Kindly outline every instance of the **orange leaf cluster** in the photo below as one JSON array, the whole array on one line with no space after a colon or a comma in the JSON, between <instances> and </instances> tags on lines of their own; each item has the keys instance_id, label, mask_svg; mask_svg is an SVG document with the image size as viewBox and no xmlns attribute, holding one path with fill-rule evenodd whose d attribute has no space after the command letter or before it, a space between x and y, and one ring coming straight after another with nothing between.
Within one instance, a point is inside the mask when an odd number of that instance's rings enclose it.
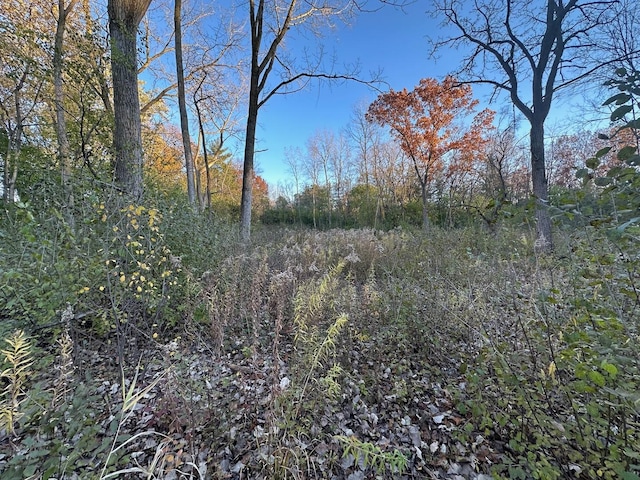
<instances>
[{"instance_id":1,"label":"orange leaf cluster","mask_svg":"<svg viewBox=\"0 0 640 480\"><path fill-rule=\"evenodd\" d=\"M478 101L473 99L470 85L460 84L453 76L448 76L441 82L431 78L422 79L414 90L390 91L379 96L370 106L366 116L369 121L388 126L402 149L413 161L416 172L420 177L421 182L427 183L436 175L440 173L452 174L460 170L469 171L487 142L485 133L492 128L494 112L490 110L484 110L474 116L470 124L465 125L463 121L468 119L475 111Z\"/></svg>"}]
</instances>

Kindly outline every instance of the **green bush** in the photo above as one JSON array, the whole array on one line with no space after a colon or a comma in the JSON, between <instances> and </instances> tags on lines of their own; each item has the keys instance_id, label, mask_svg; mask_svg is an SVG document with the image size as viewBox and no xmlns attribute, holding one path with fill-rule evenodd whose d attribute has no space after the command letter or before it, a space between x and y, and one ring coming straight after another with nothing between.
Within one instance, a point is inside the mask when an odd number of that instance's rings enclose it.
<instances>
[{"instance_id":1,"label":"green bush","mask_svg":"<svg viewBox=\"0 0 640 480\"><path fill-rule=\"evenodd\" d=\"M603 178L595 175L600 159L609 149L600 150L577 175L585 180L585 191L575 193L576 202L563 202L570 221L584 226L567 234L566 248L555 257L539 257L528 278L509 283L499 296L508 301L511 319L494 334L484 327L484 345L466 373L467 387L459 396L459 409L471 419L468 428L504 445L504 460L492 470L500 478L640 478L640 458L637 447L640 443L640 297L640 246L639 241L640 177L635 146L621 148L617 155L622 165L614 167ZM617 71L619 78L612 82L620 92L606 102L617 106L611 120L621 121L624 115L632 111L638 95L638 75ZM637 121L625 119L619 131L638 128Z\"/></svg>"}]
</instances>

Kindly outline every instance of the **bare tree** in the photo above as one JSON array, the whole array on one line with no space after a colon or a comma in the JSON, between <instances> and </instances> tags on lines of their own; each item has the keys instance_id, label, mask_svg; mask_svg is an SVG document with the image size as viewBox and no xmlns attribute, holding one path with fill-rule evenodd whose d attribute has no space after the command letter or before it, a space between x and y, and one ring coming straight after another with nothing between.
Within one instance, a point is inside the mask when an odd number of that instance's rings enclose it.
<instances>
[{"instance_id":1,"label":"bare tree","mask_svg":"<svg viewBox=\"0 0 640 480\"><path fill-rule=\"evenodd\" d=\"M185 93L185 81L183 55L182 40L182 0L174 0L174 7L175 51L178 94L178 99L181 129L183 143L187 184L187 193L190 204L195 207L196 203L195 174L194 176L194 161L191 148L191 143Z\"/></svg>"},{"instance_id":2,"label":"bare tree","mask_svg":"<svg viewBox=\"0 0 640 480\"><path fill-rule=\"evenodd\" d=\"M301 222L300 193L301 193L300 189L301 185L303 169L302 158L302 150L298 147L290 148L285 149L285 161L288 168L288 172L292 175L295 188L293 199L295 203L299 221Z\"/></svg>"},{"instance_id":3,"label":"bare tree","mask_svg":"<svg viewBox=\"0 0 640 480\"><path fill-rule=\"evenodd\" d=\"M202 169L205 174L205 192L199 191L202 206L211 207L211 165L210 158L214 160L223 150L228 139L240 136L239 106L246 93L246 84L238 74L242 62L230 61L223 62L223 57L239 43L235 32L229 30L226 44L222 46L212 68L200 69L192 75L196 81L192 88L193 103L198 121L200 140L202 146L203 160L201 168L196 158L194 162L196 177L196 184L199 190L199 185ZM215 138L210 144L209 137ZM209 151L211 144L213 148Z\"/></svg>"},{"instance_id":4,"label":"bare tree","mask_svg":"<svg viewBox=\"0 0 640 480\"><path fill-rule=\"evenodd\" d=\"M607 63L584 55L588 52L593 54L596 47L596 36L607 20L607 10L618 0L479 0L471 4L462 0L435 0L437 12L445 18L447 24L455 27L459 34L436 43L435 48L464 46L471 48L459 73L467 82L489 84L497 90L506 92L515 106L530 123L530 155L533 192L536 202L537 245L544 252L553 248L550 216L548 210L548 186L545 171L545 121L549 114L554 97L559 90L575 84Z\"/></svg>"},{"instance_id":5,"label":"bare tree","mask_svg":"<svg viewBox=\"0 0 640 480\"><path fill-rule=\"evenodd\" d=\"M332 225L332 206L331 202L333 190L330 177L330 173L332 158L336 156L335 147L335 137L332 131L322 130L317 132L307 140L307 154L309 158L309 164L320 165L323 175L325 188L329 199L328 214L328 225L330 229Z\"/></svg>"},{"instance_id":6,"label":"bare tree","mask_svg":"<svg viewBox=\"0 0 640 480\"><path fill-rule=\"evenodd\" d=\"M317 219L318 215L318 205L319 201L318 197L320 177L322 168L322 163L317 155L311 155L307 152L303 159L303 168L305 176L310 180L310 189L312 200L312 209L313 225L316 229L318 225Z\"/></svg>"},{"instance_id":7,"label":"bare tree","mask_svg":"<svg viewBox=\"0 0 640 480\"><path fill-rule=\"evenodd\" d=\"M336 137L334 153L331 158L331 171L333 179L334 189L334 194L337 206L344 219L345 213L345 196L352 186L354 178L354 165L350 145L346 133L342 131Z\"/></svg>"},{"instance_id":8,"label":"bare tree","mask_svg":"<svg viewBox=\"0 0 640 480\"><path fill-rule=\"evenodd\" d=\"M249 86L249 94L244 159L240 230L242 241L247 242L250 237L252 193L254 170L255 137L259 110L273 95L290 93L302 89L311 78L334 80L351 80L369 83L356 78L355 73L343 74L321 72L321 60L300 65L282 53L285 38L290 31L304 27L318 34L322 26L329 26L332 19L345 17L357 6L354 0L249 0L249 7L251 42L251 60ZM279 76L279 81L270 87L267 82L274 72Z\"/></svg>"},{"instance_id":9,"label":"bare tree","mask_svg":"<svg viewBox=\"0 0 640 480\"><path fill-rule=\"evenodd\" d=\"M354 106L350 121L346 128L346 133L350 139L355 153L354 162L358 170L358 181L365 185L365 198L367 203L371 202L371 191L369 187L375 184L375 189L377 193L376 206L374 218L374 227L376 227L380 216L384 214L383 204L384 188L384 182L378 182L380 170L379 166L383 132L382 127L366 120L366 114L369 104L364 102Z\"/></svg>"},{"instance_id":10,"label":"bare tree","mask_svg":"<svg viewBox=\"0 0 640 480\"><path fill-rule=\"evenodd\" d=\"M612 22L608 25L607 34L603 36L603 46L605 50L609 52L610 57L619 60L614 66L614 68L622 67L632 71L640 71L640 35L638 32L638 25L640 21L640 14L636 0L620 0L613 5Z\"/></svg>"},{"instance_id":11,"label":"bare tree","mask_svg":"<svg viewBox=\"0 0 640 480\"><path fill-rule=\"evenodd\" d=\"M137 32L138 26L149 6L151 0L108 0L109 27L111 38L111 54L114 112L115 117L114 134L115 178L120 187L135 200L140 200L143 193L143 158L141 134L140 104L138 90L137 59Z\"/></svg>"}]
</instances>

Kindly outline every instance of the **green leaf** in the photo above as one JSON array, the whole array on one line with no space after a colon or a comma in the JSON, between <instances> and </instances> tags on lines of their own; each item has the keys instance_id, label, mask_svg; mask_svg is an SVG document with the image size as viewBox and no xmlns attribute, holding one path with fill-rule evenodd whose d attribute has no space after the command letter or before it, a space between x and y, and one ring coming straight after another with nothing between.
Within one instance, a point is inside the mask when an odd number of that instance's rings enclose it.
<instances>
[{"instance_id":1,"label":"green leaf","mask_svg":"<svg viewBox=\"0 0 640 480\"><path fill-rule=\"evenodd\" d=\"M594 180L595 185L603 187L606 186L610 185L613 181L613 179L608 177L599 177Z\"/></svg>"},{"instance_id":2,"label":"green leaf","mask_svg":"<svg viewBox=\"0 0 640 480\"><path fill-rule=\"evenodd\" d=\"M631 99L631 96L627 93L621 92L611 97L604 102L603 105L604 106L611 104L615 102L617 106L618 105L621 105L625 103Z\"/></svg>"},{"instance_id":3,"label":"green leaf","mask_svg":"<svg viewBox=\"0 0 640 480\"><path fill-rule=\"evenodd\" d=\"M41 450L36 450L29 452L26 456L30 458L38 458L47 456L51 453L49 452L51 451L47 450L39 449Z\"/></svg>"},{"instance_id":4,"label":"green leaf","mask_svg":"<svg viewBox=\"0 0 640 480\"><path fill-rule=\"evenodd\" d=\"M620 174L622 170L621 167L617 166L613 166L607 173L607 177L615 178Z\"/></svg>"},{"instance_id":5,"label":"green leaf","mask_svg":"<svg viewBox=\"0 0 640 480\"><path fill-rule=\"evenodd\" d=\"M599 157L595 156L597 157L594 157L587 159L585 163L588 168L591 169L596 169L599 165L600 164Z\"/></svg>"},{"instance_id":6,"label":"green leaf","mask_svg":"<svg viewBox=\"0 0 640 480\"><path fill-rule=\"evenodd\" d=\"M624 448L624 453L627 457L632 458L638 460L640 460L640 453L639 453L628 448Z\"/></svg>"},{"instance_id":7,"label":"green leaf","mask_svg":"<svg viewBox=\"0 0 640 480\"><path fill-rule=\"evenodd\" d=\"M634 155L629 158L628 157L625 161L628 165L639 166L640 166L640 155Z\"/></svg>"},{"instance_id":8,"label":"green leaf","mask_svg":"<svg viewBox=\"0 0 640 480\"><path fill-rule=\"evenodd\" d=\"M584 168L582 168L577 170L575 175L577 179L588 178L589 174L589 173L588 169Z\"/></svg>"},{"instance_id":9,"label":"green leaf","mask_svg":"<svg viewBox=\"0 0 640 480\"><path fill-rule=\"evenodd\" d=\"M617 108L612 112L610 117L611 121L617 121L623 118L625 115L633 110L633 106L631 105L623 105Z\"/></svg>"},{"instance_id":10,"label":"green leaf","mask_svg":"<svg viewBox=\"0 0 640 480\"><path fill-rule=\"evenodd\" d=\"M603 387L605 384L605 380L604 376L600 373L596 371L589 371L588 376L589 380L598 386Z\"/></svg>"},{"instance_id":11,"label":"green leaf","mask_svg":"<svg viewBox=\"0 0 640 480\"><path fill-rule=\"evenodd\" d=\"M624 161L627 159L632 157L636 150L636 146L627 145L618 151L617 156L617 157L620 161Z\"/></svg>"},{"instance_id":12,"label":"green leaf","mask_svg":"<svg viewBox=\"0 0 640 480\"><path fill-rule=\"evenodd\" d=\"M624 480L640 480L640 476L632 472L623 472L621 475L621 479Z\"/></svg>"},{"instance_id":13,"label":"green leaf","mask_svg":"<svg viewBox=\"0 0 640 480\"><path fill-rule=\"evenodd\" d=\"M617 367L613 364L603 361L601 365L601 368L606 371L609 375L613 376L617 376L618 371Z\"/></svg>"},{"instance_id":14,"label":"green leaf","mask_svg":"<svg viewBox=\"0 0 640 480\"><path fill-rule=\"evenodd\" d=\"M29 477L33 476L36 472L37 468L37 466L33 465L28 465L25 469L23 473L26 476L24 477Z\"/></svg>"},{"instance_id":15,"label":"green leaf","mask_svg":"<svg viewBox=\"0 0 640 480\"><path fill-rule=\"evenodd\" d=\"M609 151L613 148L610 146L602 148L596 153L595 157L599 159L609 153Z\"/></svg>"}]
</instances>

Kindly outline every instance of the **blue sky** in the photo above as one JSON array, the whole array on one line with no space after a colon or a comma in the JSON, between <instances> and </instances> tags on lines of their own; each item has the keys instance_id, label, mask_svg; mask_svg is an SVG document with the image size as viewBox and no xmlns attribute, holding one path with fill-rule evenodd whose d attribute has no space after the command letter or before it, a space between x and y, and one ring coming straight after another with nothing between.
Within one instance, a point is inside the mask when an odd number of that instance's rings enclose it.
<instances>
[{"instance_id":1,"label":"blue sky","mask_svg":"<svg viewBox=\"0 0 640 480\"><path fill-rule=\"evenodd\" d=\"M437 35L438 23L427 14L424 2L416 2L403 10L387 6L375 12L358 14L348 25L340 25L333 31L319 40L330 54L335 51L337 64L358 62L363 78L373 71L382 70L382 77L393 89L412 88L424 77L440 78L456 69L456 59L449 56L448 62L440 60L436 63L429 59L428 34ZM283 160L286 147L304 147L307 140L318 130L327 129L337 131L348 124L355 105L362 102L371 103L377 94L367 86L353 82L333 85L312 83L303 91L284 96L273 96L262 108L259 114L258 139L256 161L259 174L273 186L288 177Z\"/></svg>"},{"instance_id":2,"label":"blue sky","mask_svg":"<svg viewBox=\"0 0 640 480\"><path fill-rule=\"evenodd\" d=\"M430 77L441 79L458 68L464 53L454 50L443 51L437 59L431 59L429 39L456 34L455 28L448 32L427 10L430 3L417 0L402 9L386 5L374 12L363 12L351 19L348 25L338 23L335 29L326 33L324 37L302 36L291 30L285 45L296 54L306 47L312 50L320 43L328 56L335 56L335 72L340 73L342 64L359 64L361 76L366 79L371 73L381 71L382 78L394 90L411 89L423 78ZM287 95L275 95L259 111L255 162L258 173L269 183L273 191L279 183L287 183L290 179L285 162L285 149L295 147L304 148L307 140L320 130L339 131L349 123L356 105L369 105L378 94L365 85L353 82L331 84L312 82L305 90ZM578 115L569 104L556 96L553 112L547 122L547 133L551 133L555 124L564 130L577 123L577 119L585 116L583 109ZM244 140L227 144L236 158L241 162L244 145ZM486 106L488 87L474 86L474 95ZM500 101L488 106L496 111L511 103L503 96ZM236 12L240 19L244 19L243 5ZM370 5L382 5L378 0L371 0ZM526 127L521 134L526 143ZM206 5L208 0L199 0Z\"/></svg>"},{"instance_id":3,"label":"blue sky","mask_svg":"<svg viewBox=\"0 0 640 480\"><path fill-rule=\"evenodd\" d=\"M429 3L417 0L403 9L386 6L375 12L359 14L348 26L339 25L336 30L319 40L329 52L335 50L338 64L359 62L364 78L371 71L382 69L382 77L395 91L406 87L410 91L422 78L431 77L441 79L459 68L464 52L451 49L440 53L437 59L431 58L429 40L459 34L456 29L442 26L439 19L434 19L427 10ZM311 84L303 91L289 95L272 97L259 112L256 163L259 173L273 188L280 182L286 182L290 176L284 163L286 147L305 147L306 140L321 129L337 131L347 125L357 104L370 104L378 94L364 85L352 83L332 85ZM547 136L565 134L578 128L595 129L602 117L590 109L585 110L585 104L597 93L582 88L572 95L556 95L546 126ZM474 96L480 100L482 108L489 107L510 117L513 107L504 94L489 106L490 87L474 85ZM519 136L525 146L528 142L528 127L519 113L514 112L519 120L521 131Z\"/></svg>"}]
</instances>

